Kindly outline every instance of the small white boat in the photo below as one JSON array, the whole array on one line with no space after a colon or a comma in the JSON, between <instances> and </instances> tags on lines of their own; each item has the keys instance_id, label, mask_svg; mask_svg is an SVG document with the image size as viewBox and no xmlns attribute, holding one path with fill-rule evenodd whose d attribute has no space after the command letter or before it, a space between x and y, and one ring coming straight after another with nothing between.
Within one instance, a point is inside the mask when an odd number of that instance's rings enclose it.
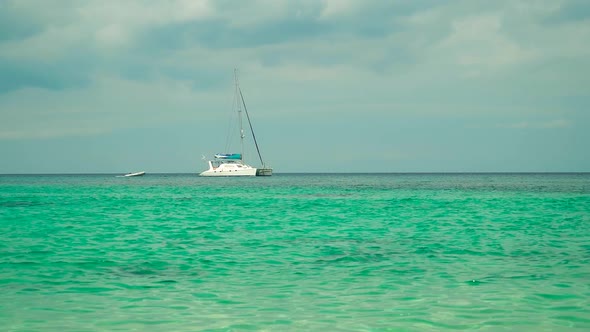
<instances>
[{"instance_id":1,"label":"small white boat","mask_svg":"<svg viewBox=\"0 0 590 332\"><path fill-rule=\"evenodd\" d=\"M124 175L124 177L130 177L141 176L145 175L145 171L140 171L142 172L129 173Z\"/></svg>"}]
</instances>

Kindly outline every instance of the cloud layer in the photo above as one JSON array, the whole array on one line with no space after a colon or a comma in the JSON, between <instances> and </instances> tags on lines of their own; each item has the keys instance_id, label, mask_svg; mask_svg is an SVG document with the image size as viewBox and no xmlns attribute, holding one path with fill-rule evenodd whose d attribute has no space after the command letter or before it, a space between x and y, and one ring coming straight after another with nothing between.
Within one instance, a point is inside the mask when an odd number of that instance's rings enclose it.
<instances>
[{"instance_id":1,"label":"cloud layer","mask_svg":"<svg viewBox=\"0 0 590 332\"><path fill-rule=\"evenodd\" d=\"M219 130L231 101L232 69L239 66L243 88L260 130L268 138L267 149L285 171L432 171L493 170L502 165L482 155L477 163L469 154L480 145L507 159L507 170L590 170L590 160L580 140L588 138L590 94L590 25L590 3L572 0L544 1L339 1L251 1L247 2L192 0L160 1L47 1L7 0L0 2L0 152L11 150L23 140L39 141L59 149L59 139L87 137L99 140L116 135L141 135L148 139L153 128L180 128L185 125L194 128L195 157L217 147L206 141ZM357 151L350 169L315 161L328 150L342 156L352 146ZM557 132L550 137L509 136L523 152L521 158L509 148L505 130L540 130ZM536 155L537 144L567 146L576 157L556 151L563 163ZM0 165L0 172L16 172L26 166L33 172L37 168L14 161ZM383 151L378 170L362 163L373 155L373 150ZM288 162L280 154L287 146L299 158ZM188 168L170 169L156 162L154 168L161 171L182 171ZM122 166L114 161L98 171L110 171ZM471 128L485 128L488 136L481 137ZM449 160L439 155L442 141ZM192 157L177 163L196 163ZM98 144L97 153L107 148Z\"/></svg>"}]
</instances>

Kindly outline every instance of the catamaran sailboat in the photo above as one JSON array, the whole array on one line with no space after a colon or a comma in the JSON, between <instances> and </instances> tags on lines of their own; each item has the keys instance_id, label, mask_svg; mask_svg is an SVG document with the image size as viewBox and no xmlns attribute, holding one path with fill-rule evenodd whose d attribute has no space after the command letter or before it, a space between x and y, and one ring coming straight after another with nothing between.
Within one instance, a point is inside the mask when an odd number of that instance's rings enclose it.
<instances>
[{"instance_id":1,"label":"catamaran sailboat","mask_svg":"<svg viewBox=\"0 0 590 332\"><path fill-rule=\"evenodd\" d=\"M263 162L246 106L239 84L237 74L237 69L234 70L235 88L237 110L240 128L240 137L241 153L219 153L214 155L214 159L208 161L208 169L199 174L201 176L272 176L272 168L266 167L265 163ZM244 162L244 131L242 125L242 106L243 106L250 129L262 167L256 168L249 165Z\"/></svg>"}]
</instances>

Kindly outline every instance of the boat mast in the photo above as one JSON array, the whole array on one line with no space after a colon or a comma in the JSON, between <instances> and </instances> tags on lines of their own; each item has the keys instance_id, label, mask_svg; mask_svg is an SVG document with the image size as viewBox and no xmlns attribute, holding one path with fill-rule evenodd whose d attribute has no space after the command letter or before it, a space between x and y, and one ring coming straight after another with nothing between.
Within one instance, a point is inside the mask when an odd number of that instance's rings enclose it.
<instances>
[{"instance_id":1,"label":"boat mast","mask_svg":"<svg viewBox=\"0 0 590 332\"><path fill-rule=\"evenodd\" d=\"M241 160L244 160L244 139L245 137L242 122L241 105L240 101L241 97L240 93L238 77L238 72L237 68L234 68L235 86L235 92L237 107L240 131L241 156Z\"/></svg>"}]
</instances>

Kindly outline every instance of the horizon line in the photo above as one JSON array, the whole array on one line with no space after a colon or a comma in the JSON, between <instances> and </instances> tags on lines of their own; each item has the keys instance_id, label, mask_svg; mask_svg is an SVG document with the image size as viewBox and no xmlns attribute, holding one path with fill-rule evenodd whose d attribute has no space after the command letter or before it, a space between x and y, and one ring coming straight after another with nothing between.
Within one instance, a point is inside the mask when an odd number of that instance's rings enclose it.
<instances>
[{"instance_id":1,"label":"horizon line","mask_svg":"<svg viewBox=\"0 0 590 332\"><path fill-rule=\"evenodd\" d=\"M379 175L396 174L400 175L425 174L438 174L442 175L447 174L524 174L590 174L590 171L436 171L414 172L409 171L407 172L278 172L274 172L273 175ZM0 173L0 176L53 175L115 175L126 174L128 173L112 172L93 172L89 173L77 172L72 172L70 173ZM144 174L163 175L197 175L200 173L194 172L147 172Z\"/></svg>"}]
</instances>

